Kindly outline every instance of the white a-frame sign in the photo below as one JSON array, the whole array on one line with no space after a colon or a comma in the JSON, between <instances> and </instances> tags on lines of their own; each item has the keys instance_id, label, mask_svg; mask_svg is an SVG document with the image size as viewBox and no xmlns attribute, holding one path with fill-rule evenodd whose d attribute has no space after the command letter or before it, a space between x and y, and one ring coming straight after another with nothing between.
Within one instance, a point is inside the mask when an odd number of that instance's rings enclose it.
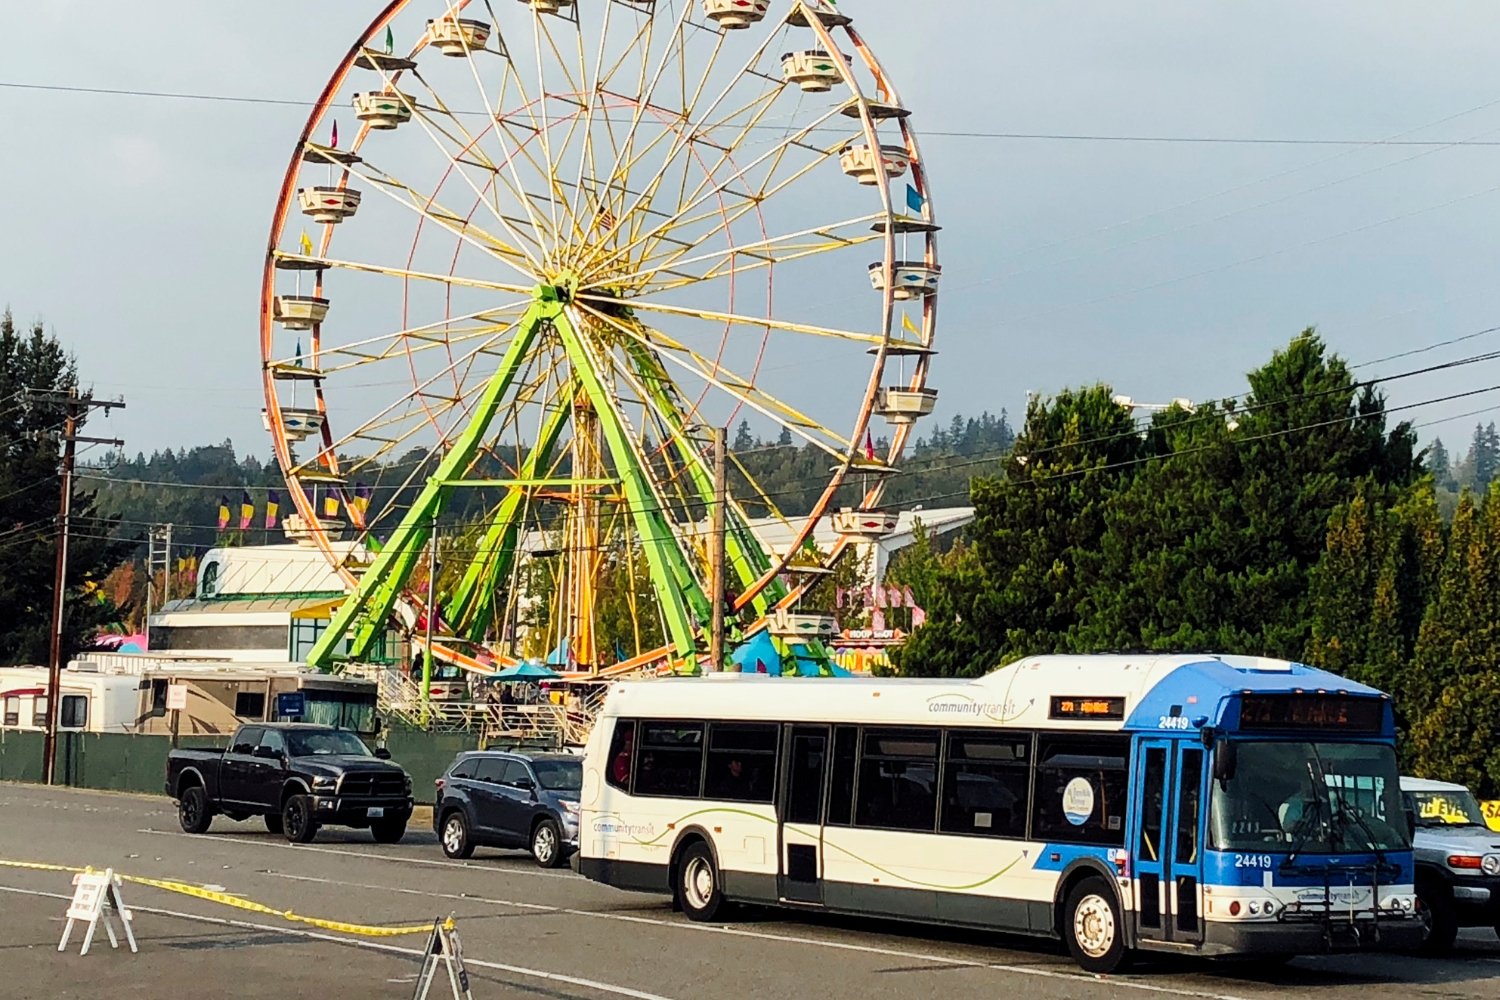
<instances>
[{"instance_id":1,"label":"white a-frame sign","mask_svg":"<svg viewBox=\"0 0 1500 1000\"><path fill-rule=\"evenodd\" d=\"M87 929L80 952L82 956L88 953L98 922L102 919L112 948L119 948L118 940L110 916L111 912L118 915L132 954L138 952L131 925L132 914L124 905L120 890L122 880L110 868L101 873L85 872L76 874L73 880L75 894L66 913L67 919L58 949L65 952L75 921L87 921Z\"/></svg>"},{"instance_id":2,"label":"white a-frame sign","mask_svg":"<svg viewBox=\"0 0 1500 1000\"><path fill-rule=\"evenodd\" d=\"M463 961L462 946L458 934L449 922L440 919L435 922L426 950L422 968L417 978L413 1000L426 1000L440 967L445 968L454 1000L472 1000L468 975Z\"/></svg>"}]
</instances>

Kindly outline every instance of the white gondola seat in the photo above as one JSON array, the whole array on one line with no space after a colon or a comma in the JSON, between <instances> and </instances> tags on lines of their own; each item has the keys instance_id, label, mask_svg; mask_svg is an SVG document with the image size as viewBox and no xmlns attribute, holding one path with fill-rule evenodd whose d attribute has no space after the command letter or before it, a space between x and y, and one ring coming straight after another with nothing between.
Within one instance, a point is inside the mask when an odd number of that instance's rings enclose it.
<instances>
[{"instance_id":1,"label":"white gondola seat","mask_svg":"<svg viewBox=\"0 0 1500 1000\"><path fill-rule=\"evenodd\" d=\"M299 209L319 224L337 224L356 214L361 201L361 192L353 189L328 186L317 186L297 190Z\"/></svg>"},{"instance_id":2,"label":"white gondola seat","mask_svg":"<svg viewBox=\"0 0 1500 1000\"><path fill-rule=\"evenodd\" d=\"M821 49L811 49L805 51L785 53L782 57L783 76L784 82L797 84L804 92L821 93L830 91L833 85L842 81L843 77L838 62L838 58ZM845 63L852 65L851 57L843 56Z\"/></svg>"},{"instance_id":3,"label":"white gondola seat","mask_svg":"<svg viewBox=\"0 0 1500 1000\"><path fill-rule=\"evenodd\" d=\"M772 612L768 620L768 628L774 636L792 640L829 639L836 633L836 622L832 615L819 613L793 612L783 609Z\"/></svg>"},{"instance_id":4,"label":"white gondola seat","mask_svg":"<svg viewBox=\"0 0 1500 1000\"><path fill-rule=\"evenodd\" d=\"M892 294L895 300L911 300L937 293L942 268L935 264L930 265L919 261L895 261ZM886 274L883 262L875 262L868 267L873 287L878 291L884 291L886 286Z\"/></svg>"},{"instance_id":5,"label":"white gondola seat","mask_svg":"<svg viewBox=\"0 0 1500 1000\"><path fill-rule=\"evenodd\" d=\"M874 410L889 422L895 424L914 423L917 419L931 414L934 410L938 393L935 389L925 388L913 389L902 387L890 387L879 390Z\"/></svg>"},{"instance_id":6,"label":"white gondola seat","mask_svg":"<svg viewBox=\"0 0 1500 1000\"><path fill-rule=\"evenodd\" d=\"M274 300L274 313L276 321L288 330L307 330L324 321L328 312L330 303L328 299L314 296L290 295L277 295Z\"/></svg>"},{"instance_id":7,"label":"white gondola seat","mask_svg":"<svg viewBox=\"0 0 1500 1000\"><path fill-rule=\"evenodd\" d=\"M880 510L859 510L845 508L833 514L831 519L834 530L840 535L864 539L880 538L895 530L898 523L898 514Z\"/></svg>"},{"instance_id":8,"label":"white gondola seat","mask_svg":"<svg viewBox=\"0 0 1500 1000\"><path fill-rule=\"evenodd\" d=\"M485 21L445 16L427 22L427 30L430 43L445 56L462 58L468 52L484 50L491 33L491 26Z\"/></svg>"},{"instance_id":9,"label":"white gondola seat","mask_svg":"<svg viewBox=\"0 0 1500 1000\"><path fill-rule=\"evenodd\" d=\"M728 30L746 29L765 18L771 0L703 0L705 14L711 19L717 22L721 29Z\"/></svg>"},{"instance_id":10,"label":"white gondola seat","mask_svg":"<svg viewBox=\"0 0 1500 1000\"><path fill-rule=\"evenodd\" d=\"M372 129L387 130L394 129L410 120L412 115L411 100L404 95L393 92L366 92L355 94L352 101L357 119L368 123Z\"/></svg>"},{"instance_id":11,"label":"white gondola seat","mask_svg":"<svg viewBox=\"0 0 1500 1000\"><path fill-rule=\"evenodd\" d=\"M530 6L538 13L559 14L564 7L571 7L575 0L521 0L519 1Z\"/></svg>"},{"instance_id":12,"label":"white gondola seat","mask_svg":"<svg viewBox=\"0 0 1500 1000\"><path fill-rule=\"evenodd\" d=\"M857 180L862 185L877 185L880 181L880 167L876 166L875 157L867 143L860 143L847 145L841 150L840 163L843 172ZM899 145L881 145L880 150L881 165L887 178L893 179L903 176L912 162L906 147Z\"/></svg>"}]
</instances>

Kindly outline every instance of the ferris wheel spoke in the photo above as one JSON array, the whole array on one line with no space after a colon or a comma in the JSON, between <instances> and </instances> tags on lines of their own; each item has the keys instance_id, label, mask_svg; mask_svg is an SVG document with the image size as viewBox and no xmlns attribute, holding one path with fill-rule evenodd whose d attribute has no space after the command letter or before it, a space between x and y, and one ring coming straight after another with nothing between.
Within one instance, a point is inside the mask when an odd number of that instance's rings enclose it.
<instances>
[{"instance_id":1,"label":"ferris wheel spoke","mask_svg":"<svg viewBox=\"0 0 1500 1000\"><path fill-rule=\"evenodd\" d=\"M378 175L351 168L351 172L400 205L410 210L423 219L432 222L461 241L502 262L522 276L531 279L535 273L519 261L523 259L528 263L532 261L530 253L523 248L512 246L483 230L461 215L440 205L435 195L423 195L415 188L401 181L382 169ZM518 286L501 286L501 290L516 290Z\"/></svg>"},{"instance_id":2,"label":"ferris wheel spoke","mask_svg":"<svg viewBox=\"0 0 1500 1000\"><path fill-rule=\"evenodd\" d=\"M321 256L306 256L278 250L275 254L276 259L316 265L332 270L339 269L380 274L407 279L415 279L451 285L519 294L529 294L531 286L516 285L466 277L459 275L420 271L393 266Z\"/></svg>"},{"instance_id":3,"label":"ferris wheel spoke","mask_svg":"<svg viewBox=\"0 0 1500 1000\"><path fill-rule=\"evenodd\" d=\"M433 322L332 346L319 346L314 361L320 356L335 353L355 354L366 359L363 363L387 359L386 353L372 354L354 349L398 341L408 337L422 339L434 344L445 342L445 338L437 336L437 331L444 331L454 324L494 318L498 321L478 327L466 328L465 340L469 336L479 336L498 330L505 330L514 326L515 319L499 322L499 318L512 311L518 317L528 302L523 302L489 308L465 315L449 317ZM269 361L272 366L296 365L298 359L294 358ZM325 369L323 373L328 374L336 369Z\"/></svg>"},{"instance_id":4,"label":"ferris wheel spoke","mask_svg":"<svg viewBox=\"0 0 1500 1000\"><path fill-rule=\"evenodd\" d=\"M638 297L629 297L625 301L632 310L645 310L736 325L782 330L804 334L850 340L868 344L880 344L885 342L885 336L780 320L770 317L758 317L659 303ZM621 300L608 296L582 293L577 296L580 301L601 306L618 305Z\"/></svg>"},{"instance_id":5,"label":"ferris wheel spoke","mask_svg":"<svg viewBox=\"0 0 1500 1000\"><path fill-rule=\"evenodd\" d=\"M656 351L659 357L678 366L696 377L724 392L842 462L852 449L850 441L755 385L754 381L735 374L723 365L706 358L656 329L640 324L626 324L605 313L596 311L581 302L580 306L592 316Z\"/></svg>"},{"instance_id":6,"label":"ferris wheel spoke","mask_svg":"<svg viewBox=\"0 0 1500 1000\"><path fill-rule=\"evenodd\" d=\"M686 247L663 253L658 257L641 261L640 270L610 279L610 284L662 291L685 284L712 280L744 270L768 266L818 254L852 247L883 238L867 231L842 237L838 232L882 219L883 214L871 214L852 219L741 244L734 244L690 257L679 256L687 251ZM668 272L677 275L679 280L658 288L651 288L651 281L656 275ZM724 224L705 236L701 242L706 242L726 230L738 216L726 217ZM678 270L706 263L714 264L705 273L691 273ZM736 266L734 262L738 256L750 260L748 265ZM819 237L823 242L812 243L800 242L811 237ZM597 287L600 283L580 287Z\"/></svg>"}]
</instances>

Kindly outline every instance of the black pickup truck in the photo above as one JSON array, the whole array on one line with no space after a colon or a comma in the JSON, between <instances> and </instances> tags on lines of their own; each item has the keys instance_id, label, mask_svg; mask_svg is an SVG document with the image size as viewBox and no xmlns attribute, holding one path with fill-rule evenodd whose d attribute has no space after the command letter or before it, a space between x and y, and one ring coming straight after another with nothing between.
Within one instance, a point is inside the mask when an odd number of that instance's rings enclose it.
<instances>
[{"instance_id":1,"label":"black pickup truck","mask_svg":"<svg viewBox=\"0 0 1500 1000\"><path fill-rule=\"evenodd\" d=\"M187 833L206 833L216 812L238 821L259 814L269 830L297 843L311 842L322 824L369 828L379 843L394 843L402 839L414 805L410 778L384 748L372 752L355 733L326 726L288 723L265 723L240 726L227 750L174 749L167 758L166 793L178 802L180 824Z\"/></svg>"}]
</instances>

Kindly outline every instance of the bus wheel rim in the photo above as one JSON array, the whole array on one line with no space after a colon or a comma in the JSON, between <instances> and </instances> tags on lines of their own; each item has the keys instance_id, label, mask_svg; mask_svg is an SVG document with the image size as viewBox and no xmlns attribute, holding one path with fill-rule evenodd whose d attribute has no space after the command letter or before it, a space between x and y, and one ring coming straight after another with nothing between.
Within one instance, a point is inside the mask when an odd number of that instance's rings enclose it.
<instances>
[{"instance_id":1,"label":"bus wheel rim","mask_svg":"<svg viewBox=\"0 0 1500 1000\"><path fill-rule=\"evenodd\" d=\"M707 906L712 897L714 886L713 874L707 863L702 858L693 858L688 864L684 879L684 888L691 904L698 910Z\"/></svg>"},{"instance_id":2,"label":"bus wheel rim","mask_svg":"<svg viewBox=\"0 0 1500 1000\"><path fill-rule=\"evenodd\" d=\"M1113 911L1108 902L1100 896L1092 894L1080 901L1074 916L1074 936L1080 948L1091 957L1097 958L1107 953L1114 944L1116 930Z\"/></svg>"}]
</instances>

